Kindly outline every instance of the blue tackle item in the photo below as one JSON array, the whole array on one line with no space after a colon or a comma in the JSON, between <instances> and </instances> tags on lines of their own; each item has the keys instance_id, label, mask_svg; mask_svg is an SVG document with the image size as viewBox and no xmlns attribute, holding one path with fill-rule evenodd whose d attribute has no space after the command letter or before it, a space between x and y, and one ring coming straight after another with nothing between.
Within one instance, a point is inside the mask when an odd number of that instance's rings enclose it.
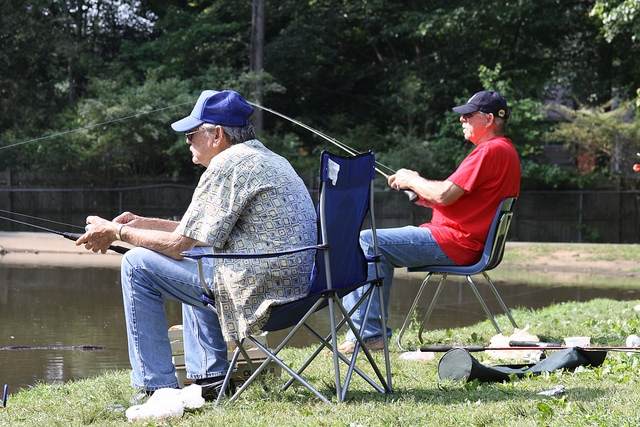
<instances>
[{"instance_id":1,"label":"blue tackle item","mask_svg":"<svg viewBox=\"0 0 640 427\"><path fill-rule=\"evenodd\" d=\"M8 384L5 384L4 387L2 402L2 406L3 408L6 407L7 400L8 394Z\"/></svg>"}]
</instances>

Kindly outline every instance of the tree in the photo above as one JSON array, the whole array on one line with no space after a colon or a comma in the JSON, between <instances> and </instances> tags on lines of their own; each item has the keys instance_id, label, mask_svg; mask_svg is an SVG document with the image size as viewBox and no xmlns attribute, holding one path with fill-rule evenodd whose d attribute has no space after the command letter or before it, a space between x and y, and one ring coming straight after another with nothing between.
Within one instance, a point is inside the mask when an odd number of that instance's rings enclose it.
<instances>
[{"instance_id":1,"label":"tree","mask_svg":"<svg viewBox=\"0 0 640 427\"><path fill-rule=\"evenodd\" d=\"M552 139L566 144L576 158L579 170L584 174L588 174L600 171L607 174L622 175L627 175L631 173L631 167L636 161L632 154L637 150L637 142L640 135L640 118L634 113L634 106L630 101L611 109L611 103L594 108L583 107L577 110L572 110L565 107L560 107L560 111L565 115L566 121L559 124L557 128L551 135Z\"/></svg>"},{"instance_id":2,"label":"tree","mask_svg":"<svg viewBox=\"0 0 640 427\"><path fill-rule=\"evenodd\" d=\"M555 125L544 117L542 105L551 100L575 108L600 106L611 100L630 100L639 86L640 48L636 40L638 19L637 2L584 0L565 2L555 0L517 1L479 0L472 2L397 0L342 0L229 2L222 0L63 0L8 0L0 5L0 92L0 146L118 118L115 112L135 115L181 99L194 99L203 88L236 89L250 99L292 116L335 137L359 151L372 150L393 168L408 167L428 172L431 177L443 177L454 168L469 148L461 138L459 124L449 108L481 89L503 90L514 111L508 130L523 158L524 171L543 178L545 172L537 157L545 143L548 127ZM133 129L123 122L123 132L81 132L82 136L26 144L2 152L0 167L77 169L69 159L84 155L92 170L109 170L111 175L151 173L192 175L191 165L168 165L166 170L157 162L164 150L176 143L175 134L158 134L144 126ZM299 128L267 113L261 138L291 158L302 173L315 168L318 151L326 147L326 142ZM252 38L253 5L264 4L264 55L261 67L256 38ZM129 133L159 153L141 153L134 164L123 161L136 144L126 148L120 139ZM155 102L145 91L154 86L161 91ZM163 83L173 81L182 93L170 92Z\"/></svg>"},{"instance_id":3,"label":"tree","mask_svg":"<svg viewBox=\"0 0 640 427\"><path fill-rule=\"evenodd\" d=\"M635 42L639 42L640 32L640 3L636 0L597 0L589 14L598 18L602 23L602 30L606 39L610 43L617 37L623 37L628 38Z\"/></svg>"}]
</instances>

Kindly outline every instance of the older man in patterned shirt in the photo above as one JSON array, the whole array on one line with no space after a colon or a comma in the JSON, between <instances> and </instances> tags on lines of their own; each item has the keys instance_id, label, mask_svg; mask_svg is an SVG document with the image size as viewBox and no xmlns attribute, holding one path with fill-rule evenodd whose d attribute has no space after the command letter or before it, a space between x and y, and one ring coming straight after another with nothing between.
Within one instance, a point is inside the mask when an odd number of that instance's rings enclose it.
<instances>
[{"instance_id":1,"label":"older man in patterned shirt","mask_svg":"<svg viewBox=\"0 0 640 427\"><path fill-rule=\"evenodd\" d=\"M137 246L124 256L122 263L122 283L128 338L132 385L142 391L141 396L150 395L157 389L178 387L168 338L164 299L168 298L183 302L184 341L187 376L203 387L203 398L213 400L218 396L228 366L226 341L242 338L259 330L267 320L270 306L297 300L307 295L314 256L312 251L271 259L231 260L203 260L209 287L214 290L215 302L219 317L201 303L202 289L195 261L180 257L182 252L196 247L217 252L269 252L317 243L316 216L308 191L287 160L269 150L257 140L248 119L254 110L241 95L232 91L203 91L190 115L172 124L173 129L186 134L193 162L206 167L187 210L180 222L141 217L126 211L111 222L95 216L88 217L89 231L77 241L88 249L104 253L114 240L121 240Z\"/></svg>"}]
</instances>

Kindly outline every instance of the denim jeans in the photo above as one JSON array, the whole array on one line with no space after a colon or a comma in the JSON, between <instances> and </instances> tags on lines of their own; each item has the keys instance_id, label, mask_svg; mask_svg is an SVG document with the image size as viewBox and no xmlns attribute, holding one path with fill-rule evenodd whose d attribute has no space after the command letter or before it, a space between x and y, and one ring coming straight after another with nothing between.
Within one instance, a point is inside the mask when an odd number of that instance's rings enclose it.
<instances>
[{"instance_id":1,"label":"denim jeans","mask_svg":"<svg viewBox=\"0 0 640 427\"><path fill-rule=\"evenodd\" d=\"M164 304L166 298L182 302L185 362L188 378L197 379L224 375L228 369L227 348L216 313L204 306L200 299L202 287L198 274L197 262L190 259L178 261L145 248L134 248L123 256L121 274L130 363L132 367L131 382L133 387L150 391L178 386L168 333L168 327ZM211 259L204 259L204 273L211 288L213 284L213 268Z\"/></svg>"},{"instance_id":2,"label":"denim jeans","mask_svg":"<svg viewBox=\"0 0 640 427\"><path fill-rule=\"evenodd\" d=\"M456 265L441 249L428 228L423 228L412 226L398 228L382 229L377 230L378 247L381 254L381 273L384 278L383 285L384 309L386 316L384 320L388 319L388 304L395 267L418 267L428 265ZM372 295L373 300L365 330L360 333L365 342L381 339L383 333L380 318L380 304L378 293L374 291ZM363 230L360 235L360 244L366 255L374 255L371 230ZM343 303L346 309L351 310L366 290L366 286L356 290L343 298ZM356 328L360 329L363 323L366 306L366 300L351 316ZM376 278L375 264L369 264L368 279ZM350 330L346 335L346 340L356 341L355 337ZM387 337L391 337L392 333L391 329L387 328Z\"/></svg>"}]
</instances>

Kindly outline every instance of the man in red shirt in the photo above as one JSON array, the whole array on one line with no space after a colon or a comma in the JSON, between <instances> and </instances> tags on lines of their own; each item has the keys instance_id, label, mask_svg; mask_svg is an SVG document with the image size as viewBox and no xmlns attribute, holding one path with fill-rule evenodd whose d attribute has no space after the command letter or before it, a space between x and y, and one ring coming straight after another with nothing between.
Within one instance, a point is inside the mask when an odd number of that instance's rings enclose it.
<instances>
[{"instance_id":1,"label":"man in red shirt","mask_svg":"<svg viewBox=\"0 0 640 427\"><path fill-rule=\"evenodd\" d=\"M477 93L464 105L452 109L460 115L464 137L476 146L450 177L443 181L434 181L421 177L418 172L402 169L388 179L388 185L397 190L411 190L419 196L417 204L433 209L432 221L418 227L412 226L377 230L379 249L382 255L381 266L384 279L384 294L385 314L389 298L394 269L400 267L418 267L428 265L472 265L480 259L494 214L504 198L519 195L521 172L519 157L509 138L504 137L509 111L505 98L496 91L482 91ZM370 350L382 349L382 332L379 320L380 302L374 299L363 336ZM371 255L372 239L370 229L361 233L360 242L365 253ZM355 338L348 333L346 341L339 346L341 353L352 353L355 345ZM344 298L344 304L347 309L351 309L363 291L358 290ZM355 325L360 328L364 314L364 303L352 316ZM391 329L385 332L391 338Z\"/></svg>"}]
</instances>

